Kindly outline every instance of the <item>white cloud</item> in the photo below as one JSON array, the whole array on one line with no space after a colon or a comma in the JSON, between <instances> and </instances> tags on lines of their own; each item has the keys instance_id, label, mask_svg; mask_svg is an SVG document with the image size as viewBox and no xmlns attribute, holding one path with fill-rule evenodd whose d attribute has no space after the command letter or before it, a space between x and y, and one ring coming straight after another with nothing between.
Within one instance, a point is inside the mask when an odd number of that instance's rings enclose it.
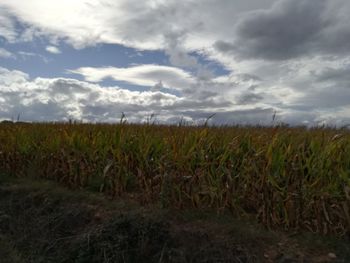
<instances>
[{"instance_id":1,"label":"white cloud","mask_svg":"<svg viewBox=\"0 0 350 263\"><path fill-rule=\"evenodd\" d=\"M31 52L23 51L19 51L15 54L17 54L17 57L21 58L22 60L26 60L30 58L38 58L44 62L44 63L48 63L50 60L44 56L43 55Z\"/></svg>"},{"instance_id":2,"label":"white cloud","mask_svg":"<svg viewBox=\"0 0 350 263\"><path fill-rule=\"evenodd\" d=\"M14 42L15 41L17 37L17 33L15 27L14 21L13 19L7 11L6 13L6 9L2 8L0 8L0 37L2 37L6 39L6 40L10 42ZM1 3L0 5L1 7Z\"/></svg>"},{"instance_id":3,"label":"white cloud","mask_svg":"<svg viewBox=\"0 0 350 263\"><path fill-rule=\"evenodd\" d=\"M118 87L102 87L98 85L71 79L56 78L52 79L42 78L37 78L31 81L28 75L19 71L11 71L4 68L0 68L0 84L2 88L0 90L0 110L0 118L10 118L20 113L24 120L50 121L53 120L66 120L70 118L80 119L92 121L117 121L122 111L130 115L131 120L140 120L144 117L143 114L147 114L162 107L172 105L179 99L176 96L159 92L139 92L122 89Z\"/></svg>"},{"instance_id":4,"label":"white cloud","mask_svg":"<svg viewBox=\"0 0 350 263\"><path fill-rule=\"evenodd\" d=\"M7 50L3 48L0 48L0 58L15 58L14 54Z\"/></svg>"},{"instance_id":5,"label":"white cloud","mask_svg":"<svg viewBox=\"0 0 350 263\"><path fill-rule=\"evenodd\" d=\"M65 39L76 47L81 47L98 43L117 43L144 49L154 49L165 48L168 44L166 39L169 34L186 35L190 33L191 37L185 39L184 47L196 49L206 46L210 46L215 40L225 38L230 35L232 24L239 18L240 12L269 6L275 0L264 0L258 1L250 0L230 2L226 1L219 4L213 0L192 1L188 0L179 2L175 0L159 1L118 0L120 1L108 0L101 1L93 0L71 0L51 1L31 0L27 1L15 0L2 0L0 6L6 8L20 20L33 26L49 36L58 36Z\"/></svg>"},{"instance_id":6,"label":"white cloud","mask_svg":"<svg viewBox=\"0 0 350 263\"><path fill-rule=\"evenodd\" d=\"M70 70L70 72L83 75L87 81L96 82L109 78L119 81L123 81L131 84L143 86L153 87L157 84L161 82L164 88L181 90L194 84L194 78L187 72L181 69L173 67L156 65L148 64L150 65L140 65L127 68L118 68L114 67L100 68L84 67L73 70Z\"/></svg>"},{"instance_id":7,"label":"white cloud","mask_svg":"<svg viewBox=\"0 0 350 263\"><path fill-rule=\"evenodd\" d=\"M12 87L13 82L14 83L21 84L25 83L28 79L29 78L28 74L25 73L20 71L15 70L11 71L4 68L0 67L0 84L5 87L5 86L8 88Z\"/></svg>"},{"instance_id":8,"label":"white cloud","mask_svg":"<svg viewBox=\"0 0 350 263\"><path fill-rule=\"evenodd\" d=\"M62 52L55 46L47 46L46 49L47 52L55 54L59 54Z\"/></svg>"},{"instance_id":9,"label":"white cloud","mask_svg":"<svg viewBox=\"0 0 350 263\"><path fill-rule=\"evenodd\" d=\"M66 120L70 118L88 121L105 121L114 122L119 120L121 112L125 112L129 121L136 122L145 120L151 114L155 113L159 122L178 122L183 116L187 121L202 122L213 113L217 113L214 119L217 123L248 121L252 122L264 119L269 121L272 109L248 107L241 109L234 108L229 102L210 98L199 100L176 96L158 91L150 91L144 92L132 91L118 87L106 87L72 79L60 78L38 78L31 80L27 74L19 71L13 71L0 67L0 114L0 119L9 119L20 114L23 121L55 121Z\"/></svg>"},{"instance_id":10,"label":"white cloud","mask_svg":"<svg viewBox=\"0 0 350 263\"><path fill-rule=\"evenodd\" d=\"M18 0L2 0L0 5L6 12L0 13L0 17L5 21L0 32L5 30L8 39L15 37L14 26L9 17L9 13L28 26L22 34L22 39L30 40L30 36L39 36L46 35L54 44L59 39L64 40L77 48L104 43L116 43L141 49L166 50L174 64L192 66L196 64L195 59L188 55L188 51L200 51L209 52L214 45L222 51L231 51L238 52L235 56L273 58L289 58L304 52L316 52L320 50L331 52L342 50L348 51L347 38L349 34L347 12L350 8L350 4L345 0L250 0L228 1L203 0L199 1L185 0L180 2L176 0L147 0L143 1L133 0L105 0L101 1L93 0L80 0L72 1L68 0L54 1L30 0L26 1ZM298 22L302 22L304 26L293 27ZM315 1L315 10L311 9Z\"/></svg>"}]
</instances>

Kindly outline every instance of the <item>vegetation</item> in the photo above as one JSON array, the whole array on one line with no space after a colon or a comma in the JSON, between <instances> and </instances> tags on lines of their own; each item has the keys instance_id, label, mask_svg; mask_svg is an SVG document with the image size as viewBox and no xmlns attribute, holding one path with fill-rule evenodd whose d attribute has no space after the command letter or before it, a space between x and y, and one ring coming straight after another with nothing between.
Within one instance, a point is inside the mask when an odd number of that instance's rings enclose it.
<instances>
[{"instance_id":1,"label":"vegetation","mask_svg":"<svg viewBox=\"0 0 350 263\"><path fill-rule=\"evenodd\" d=\"M118 125L98 124L16 124L6 123L0 124L0 173L16 177L24 177L28 176L52 179L70 187L93 189L115 196L129 195L143 203L159 203L162 207L181 208L208 208L220 211L230 211L238 216L256 216L259 221L269 227L278 227L290 230L304 229L313 232L343 236L349 233L350 225L350 133L345 129L340 130L323 128L317 129L278 127L201 127L143 125L134 125L122 123Z\"/></svg>"},{"instance_id":2,"label":"vegetation","mask_svg":"<svg viewBox=\"0 0 350 263\"><path fill-rule=\"evenodd\" d=\"M214 213L197 209L176 210L172 209L159 209L156 204L141 206L134 200L126 198L108 199L103 194L85 190L72 190L62 187L53 181L28 178L0 177L0 257L2 263L26 263L30 262L41 263L65 263L150 262L174 263L233 262L241 263L270 262L349 262L350 254L349 242L337 237L322 237L318 235L307 233L290 234L284 231L270 231L255 222L233 218L230 213Z\"/></svg>"}]
</instances>

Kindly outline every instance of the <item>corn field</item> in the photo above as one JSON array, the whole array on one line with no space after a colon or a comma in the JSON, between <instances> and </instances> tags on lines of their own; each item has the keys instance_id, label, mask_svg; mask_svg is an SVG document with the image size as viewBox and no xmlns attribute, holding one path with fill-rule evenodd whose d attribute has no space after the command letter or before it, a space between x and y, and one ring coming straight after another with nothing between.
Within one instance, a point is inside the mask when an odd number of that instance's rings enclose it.
<instances>
[{"instance_id":1,"label":"corn field","mask_svg":"<svg viewBox=\"0 0 350 263\"><path fill-rule=\"evenodd\" d=\"M285 127L199 127L121 124L117 125L99 124L62 124L0 124L0 174L21 177L34 177L54 180L70 187L93 189L116 197L126 195L135 197L143 203L158 203L164 207L179 209L188 208L211 209L219 211L230 211L238 216L256 216L259 221L269 227L277 227L289 230L305 230L325 234L344 235L350 232L350 134L347 130L291 128Z\"/></svg>"}]
</instances>

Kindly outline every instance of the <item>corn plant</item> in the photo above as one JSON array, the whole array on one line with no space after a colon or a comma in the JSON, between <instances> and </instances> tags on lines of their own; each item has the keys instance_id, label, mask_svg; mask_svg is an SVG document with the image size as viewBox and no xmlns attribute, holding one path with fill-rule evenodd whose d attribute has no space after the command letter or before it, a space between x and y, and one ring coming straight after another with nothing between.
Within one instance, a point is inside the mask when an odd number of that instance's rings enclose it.
<instances>
[{"instance_id":1,"label":"corn plant","mask_svg":"<svg viewBox=\"0 0 350 263\"><path fill-rule=\"evenodd\" d=\"M73 188L89 188L114 196L128 195L138 199L141 203L158 202L164 207L185 208L207 208L219 211L228 210L239 216L255 216L262 223L269 227L282 227L286 229L306 229L313 232L342 235L350 231L350 133L345 129L318 128L308 129L300 127L290 128L281 126L269 127L210 127L206 125L200 127L155 125L148 123L144 125L128 124L122 121L117 125L105 124L48 123L38 124L0 124L0 173L23 177L28 176L54 180Z\"/></svg>"}]
</instances>

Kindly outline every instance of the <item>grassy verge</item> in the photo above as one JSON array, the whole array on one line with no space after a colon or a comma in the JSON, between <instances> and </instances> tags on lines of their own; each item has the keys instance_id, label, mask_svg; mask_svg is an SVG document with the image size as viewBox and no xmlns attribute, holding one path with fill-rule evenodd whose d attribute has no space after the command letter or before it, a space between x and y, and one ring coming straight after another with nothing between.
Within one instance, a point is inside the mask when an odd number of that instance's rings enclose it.
<instances>
[{"instance_id":1,"label":"grassy verge","mask_svg":"<svg viewBox=\"0 0 350 263\"><path fill-rule=\"evenodd\" d=\"M19 179L0 177L0 258L5 262L183 262L349 262L350 256L349 242L343 239L326 239L318 235L306 234L298 234L293 236L282 231L270 231L255 223L244 220L234 219L231 214L227 215L208 211L190 209L181 211L161 209L156 205L147 205L141 206L133 200L117 198L109 201L104 195L81 190L72 191L47 181L27 179ZM330 253L334 253L338 257L333 260Z\"/></svg>"}]
</instances>

